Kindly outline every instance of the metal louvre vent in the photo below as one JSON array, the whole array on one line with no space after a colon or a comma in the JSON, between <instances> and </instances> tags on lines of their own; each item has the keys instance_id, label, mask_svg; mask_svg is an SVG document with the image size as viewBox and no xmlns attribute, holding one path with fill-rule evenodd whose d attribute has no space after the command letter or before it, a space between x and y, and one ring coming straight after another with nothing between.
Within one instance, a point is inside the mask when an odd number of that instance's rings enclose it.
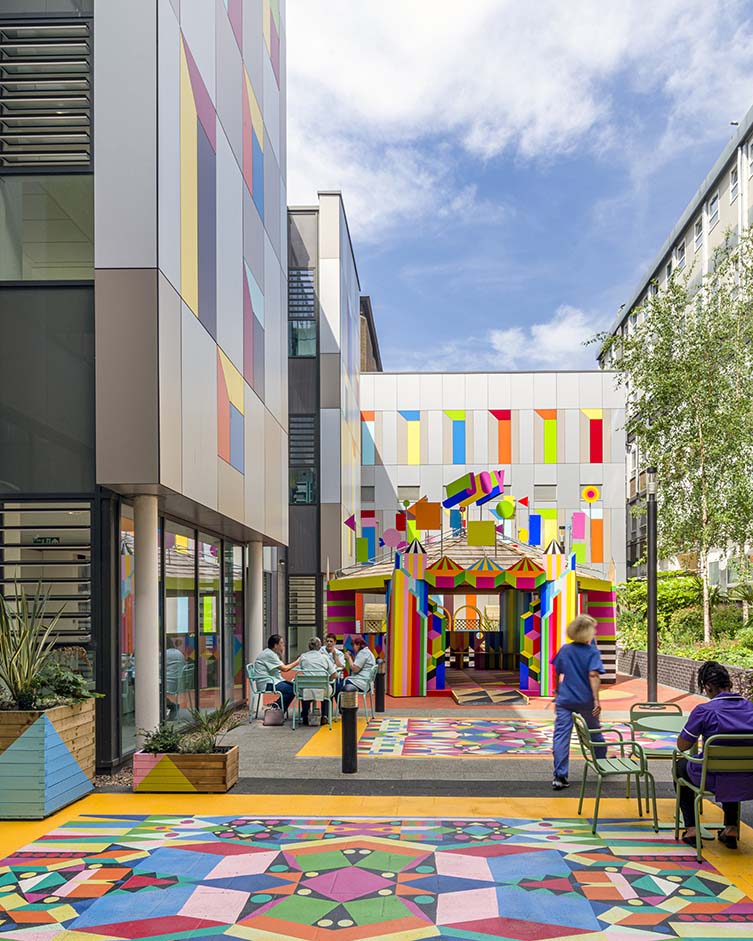
<instances>
[{"instance_id":1,"label":"metal louvre vent","mask_svg":"<svg viewBox=\"0 0 753 941\"><path fill-rule=\"evenodd\" d=\"M90 167L92 150L91 141L92 85L91 77L92 47L91 24L84 19L71 22L50 24L28 23L0 23L0 169L42 167Z\"/></svg>"},{"instance_id":2,"label":"metal louvre vent","mask_svg":"<svg viewBox=\"0 0 753 941\"><path fill-rule=\"evenodd\" d=\"M316 576L290 576L288 586L289 619L292 624L301 625L316 625Z\"/></svg>"},{"instance_id":3,"label":"metal louvre vent","mask_svg":"<svg viewBox=\"0 0 753 941\"><path fill-rule=\"evenodd\" d=\"M316 462L316 416L312 415L289 416L289 462L291 466L313 466Z\"/></svg>"},{"instance_id":4,"label":"metal louvre vent","mask_svg":"<svg viewBox=\"0 0 753 941\"><path fill-rule=\"evenodd\" d=\"M310 268L290 268L288 282L288 312L289 319L314 319L316 315L315 288L314 284L315 270Z\"/></svg>"}]
</instances>

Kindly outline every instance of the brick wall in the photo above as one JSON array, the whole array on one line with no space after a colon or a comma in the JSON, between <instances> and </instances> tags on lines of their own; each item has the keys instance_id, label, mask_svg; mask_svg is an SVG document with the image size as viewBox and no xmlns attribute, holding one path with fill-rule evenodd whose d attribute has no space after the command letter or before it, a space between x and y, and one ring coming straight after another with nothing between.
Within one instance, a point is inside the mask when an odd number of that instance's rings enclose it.
<instances>
[{"instance_id":1,"label":"brick wall","mask_svg":"<svg viewBox=\"0 0 753 941\"><path fill-rule=\"evenodd\" d=\"M658 653L657 662L657 683L696 694L700 693L697 683L697 673L702 662ZM643 651L627 651L617 648L617 668L619 673L644 678L647 674L647 653ZM727 666L733 683L733 688L737 689L751 671L737 667Z\"/></svg>"}]
</instances>

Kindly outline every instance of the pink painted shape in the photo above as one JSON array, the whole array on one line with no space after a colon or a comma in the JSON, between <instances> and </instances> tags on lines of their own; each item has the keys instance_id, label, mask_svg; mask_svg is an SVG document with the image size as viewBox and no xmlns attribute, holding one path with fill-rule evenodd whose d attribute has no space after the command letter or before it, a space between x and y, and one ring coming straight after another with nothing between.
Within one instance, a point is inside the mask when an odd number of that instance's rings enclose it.
<instances>
[{"instance_id":1,"label":"pink painted shape","mask_svg":"<svg viewBox=\"0 0 753 941\"><path fill-rule=\"evenodd\" d=\"M495 918L499 916L496 888L487 888L453 892L440 894L437 901L436 925L449 925L490 918Z\"/></svg>"},{"instance_id":2,"label":"pink painted shape","mask_svg":"<svg viewBox=\"0 0 753 941\"><path fill-rule=\"evenodd\" d=\"M273 862L278 853L274 851L254 853L238 854L224 857L207 876L206 880L259 874L264 872Z\"/></svg>"},{"instance_id":3,"label":"pink painted shape","mask_svg":"<svg viewBox=\"0 0 753 941\"><path fill-rule=\"evenodd\" d=\"M493 486L494 486L491 475L488 471L484 471L479 474L478 485L483 494L489 494Z\"/></svg>"},{"instance_id":4,"label":"pink painted shape","mask_svg":"<svg viewBox=\"0 0 753 941\"><path fill-rule=\"evenodd\" d=\"M437 873L441 875L458 877L491 882L495 881L486 859L480 857L466 856L456 853L449 853L437 852L435 856Z\"/></svg>"},{"instance_id":5,"label":"pink painted shape","mask_svg":"<svg viewBox=\"0 0 753 941\"><path fill-rule=\"evenodd\" d=\"M199 119L210 142L212 149L216 154L216 112L210 96L197 65L186 42L183 37L183 45L186 57L194 100Z\"/></svg>"},{"instance_id":6,"label":"pink painted shape","mask_svg":"<svg viewBox=\"0 0 753 941\"><path fill-rule=\"evenodd\" d=\"M228 15L232 29L241 52L243 48L242 25L242 0L229 0L227 5Z\"/></svg>"},{"instance_id":7,"label":"pink painted shape","mask_svg":"<svg viewBox=\"0 0 753 941\"><path fill-rule=\"evenodd\" d=\"M572 539L577 540L583 540L586 536L586 514L583 512L574 512L572 518Z\"/></svg>"},{"instance_id":8,"label":"pink painted shape","mask_svg":"<svg viewBox=\"0 0 753 941\"><path fill-rule=\"evenodd\" d=\"M177 915L228 924L235 924L251 893L231 889L219 888L202 885L197 887Z\"/></svg>"},{"instance_id":9,"label":"pink painted shape","mask_svg":"<svg viewBox=\"0 0 753 941\"><path fill-rule=\"evenodd\" d=\"M139 755L133 764L133 785L139 785L144 779L157 765L163 756L161 755L144 753Z\"/></svg>"}]
</instances>

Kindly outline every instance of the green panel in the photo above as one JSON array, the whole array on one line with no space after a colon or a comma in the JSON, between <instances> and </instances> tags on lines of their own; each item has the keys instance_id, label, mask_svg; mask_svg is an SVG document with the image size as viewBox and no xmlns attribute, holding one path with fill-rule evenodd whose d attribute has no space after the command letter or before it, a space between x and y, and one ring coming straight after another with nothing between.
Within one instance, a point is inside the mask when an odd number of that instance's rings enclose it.
<instances>
[{"instance_id":1,"label":"green panel","mask_svg":"<svg viewBox=\"0 0 753 941\"><path fill-rule=\"evenodd\" d=\"M557 419L546 419L544 422L544 464L557 464Z\"/></svg>"}]
</instances>

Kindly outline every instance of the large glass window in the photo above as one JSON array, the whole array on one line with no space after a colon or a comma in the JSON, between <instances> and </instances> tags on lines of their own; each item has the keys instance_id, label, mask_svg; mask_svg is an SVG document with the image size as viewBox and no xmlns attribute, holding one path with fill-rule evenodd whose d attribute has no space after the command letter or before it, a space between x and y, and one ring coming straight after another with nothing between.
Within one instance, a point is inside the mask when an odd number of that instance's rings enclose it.
<instances>
[{"instance_id":1,"label":"large glass window","mask_svg":"<svg viewBox=\"0 0 753 941\"><path fill-rule=\"evenodd\" d=\"M201 534L199 544L199 630L198 634L199 705L203 709L215 709L222 703L221 675L222 665L219 628L221 575L220 560L220 540Z\"/></svg>"},{"instance_id":2,"label":"large glass window","mask_svg":"<svg viewBox=\"0 0 753 941\"><path fill-rule=\"evenodd\" d=\"M31 176L10 175L0 177L0 281L93 280L93 176L88 174L69 175Z\"/></svg>"},{"instance_id":3,"label":"large glass window","mask_svg":"<svg viewBox=\"0 0 753 941\"><path fill-rule=\"evenodd\" d=\"M223 557L224 562L223 581L223 590L224 602L223 613L224 695L224 699L238 702L244 700L244 675L245 671L244 654L243 581L243 550L241 546L225 543Z\"/></svg>"},{"instance_id":4,"label":"large glass window","mask_svg":"<svg viewBox=\"0 0 753 941\"><path fill-rule=\"evenodd\" d=\"M288 356L293 357L315 357L317 353L317 326L315 321L297 320L289 320L289 343Z\"/></svg>"},{"instance_id":5,"label":"large glass window","mask_svg":"<svg viewBox=\"0 0 753 941\"><path fill-rule=\"evenodd\" d=\"M136 745L135 710L135 654L134 631L134 531L133 508L124 504L121 509L120 520L120 692L121 755L134 750Z\"/></svg>"},{"instance_id":6,"label":"large glass window","mask_svg":"<svg viewBox=\"0 0 753 941\"><path fill-rule=\"evenodd\" d=\"M89 493L94 487L94 322L92 289L88 287L34 287L4 288L0 286L0 469L0 493Z\"/></svg>"},{"instance_id":7,"label":"large glass window","mask_svg":"<svg viewBox=\"0 0 753 941\"><path fill-rule=\"evenodd\" d=\"M317 353L317 310L315 288L315 270L311 268L289 268L288 277L288 294L289 340L288 353L290 357L315 357Z\"/></svg>"},{"instance_id":8,"label":"large glass window","mask_svg":"<svg viewBox=\"0 0 753 941\"><path fill-rule=\"evenodd\" d=\"M167 520L164 527L164 557L165 561L164 584L165 608L164 612L165 646L165 692L166 714L169 719L185 718L188 710L196 707L196 660L197 656L196 639L196 543L193 531Z\"/></svg>"}]
</instances>

